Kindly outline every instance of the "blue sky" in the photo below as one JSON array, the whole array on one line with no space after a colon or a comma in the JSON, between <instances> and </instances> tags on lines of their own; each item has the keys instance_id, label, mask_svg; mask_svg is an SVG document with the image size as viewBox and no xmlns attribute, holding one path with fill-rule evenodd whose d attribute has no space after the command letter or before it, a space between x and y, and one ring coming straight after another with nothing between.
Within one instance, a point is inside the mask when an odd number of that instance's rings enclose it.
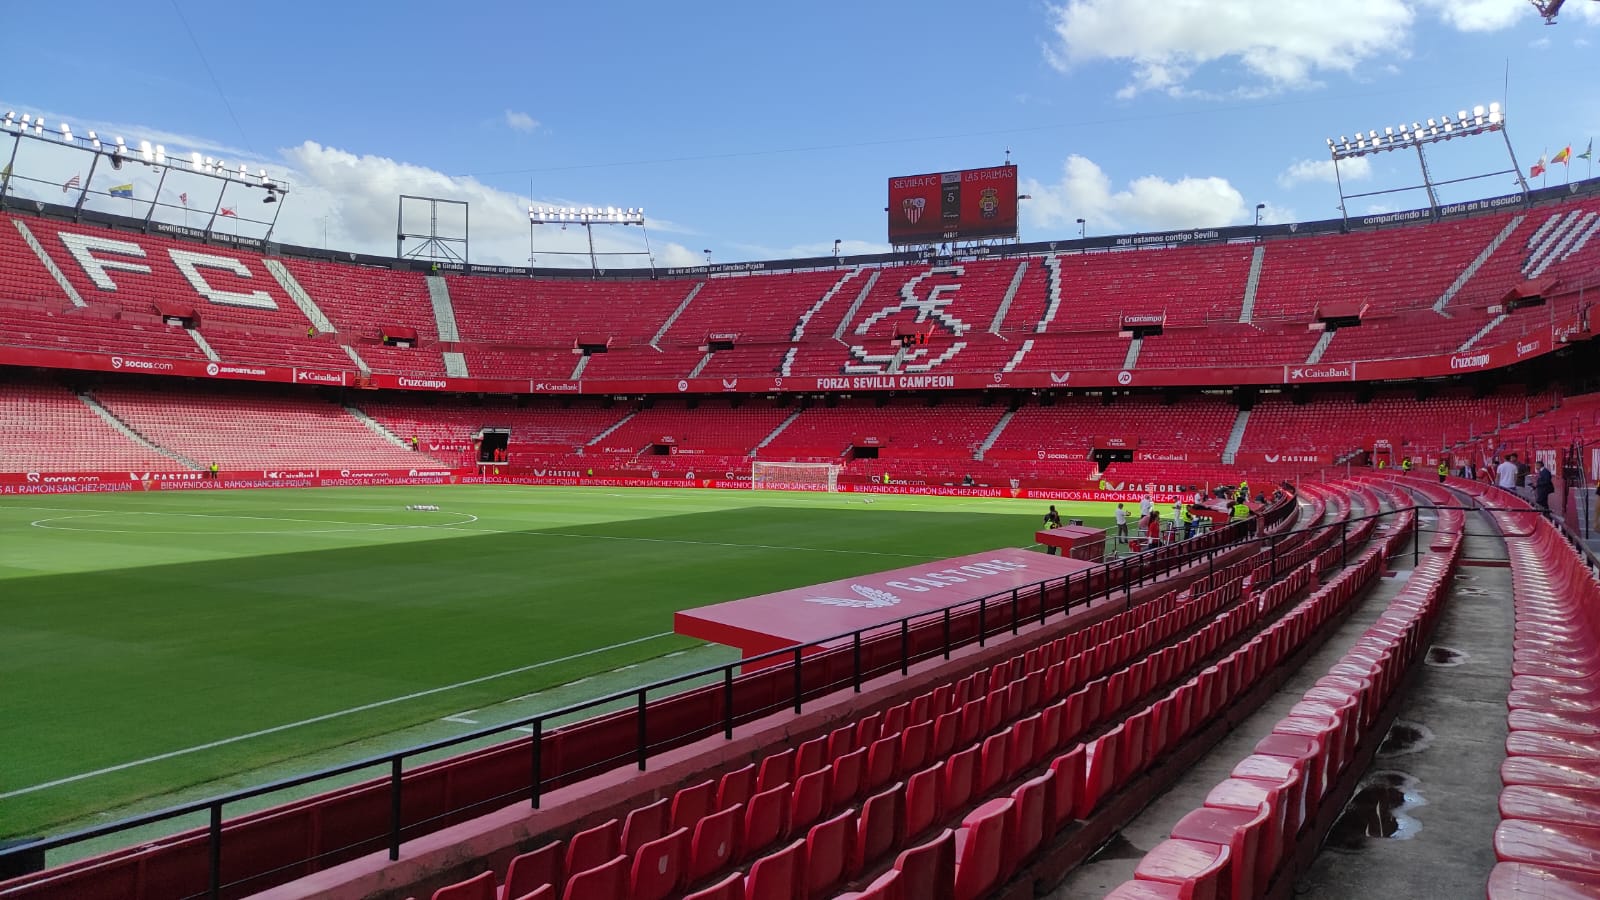
<instances>
[{"instance_id":1,"label":"blue sky","mask_svg":"<svg viewBox=\"0 0 1600 900\"><path fill-rule=\"evenodd\" d=\"M726 3L465 4L281 2L262 9L160 0L146 5L14 3L5 16L8 40L0 106L100 131L263 166L293 183L276 236L289 242L392 253L397 194L452 196L472 203L473 262L525 264L530 253L525 207L533 203L646 207L658 265L737 260L848 250L884 250L885 181L890 176L1000 163L1009 147L1024 180L1023 239L1073 237L1083 216L1091 234L1250 222L1259 202L1272 222L1336 216L1324 138L1506 99L1513 144L1524 171L1541 155L1600 136L1600 2L1571 0L1558 25L1546 26L1525 0L1066 0L1062 3ZM1442 144L1429 158L1439 179L1505 166L1504 146L1496 137ZM47 186L88 170L80 154L39 152L20 157L17 172L41 179L17 190L60 199ZM1391 152L1352 172L1352 191L1414 184L1415 157ZM540 265L579 261L549 251L580 248L581 234L543 228L534 247ZM93 188L133 179L141 202L155 191L154 173L97 174ZM1507 177L1455 187L1444 199L1497 195L1513 187ZM596 238L603 250L636 248L637 229L608 228ZM1414 195L1353 202L1351 213L1423 205ZM88 205L143 214L143 206L92 196Z\"/></svg>"}]
</instances>

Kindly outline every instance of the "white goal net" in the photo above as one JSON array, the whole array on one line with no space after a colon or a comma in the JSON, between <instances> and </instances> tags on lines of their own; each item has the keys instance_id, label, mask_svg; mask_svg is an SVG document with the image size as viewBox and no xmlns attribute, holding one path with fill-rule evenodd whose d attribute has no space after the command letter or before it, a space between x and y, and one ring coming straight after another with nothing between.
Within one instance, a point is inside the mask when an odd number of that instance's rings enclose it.
<instances>
[{"instance_id":1,"label":"white goal net","mask_svg":"<svg viewBox=\"0 0 1600 900\"><path fill-rule=\"evenodd\" d=\"M824 463L794 463L753 461L751 485L753 489L837 492L837 479L842 467L836 464Z\"/></svg>"}]
</instances>

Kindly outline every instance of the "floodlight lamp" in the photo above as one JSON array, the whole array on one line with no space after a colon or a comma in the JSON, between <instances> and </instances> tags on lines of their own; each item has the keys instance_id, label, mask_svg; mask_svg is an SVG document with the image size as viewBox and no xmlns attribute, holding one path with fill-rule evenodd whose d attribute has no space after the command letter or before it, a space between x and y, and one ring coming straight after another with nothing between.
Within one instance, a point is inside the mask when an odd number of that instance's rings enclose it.
<instances>
[{"instance_id":1,"label":"floodlight lamp","mask_svg":"<svg viewBox=\"0 0 1600 900\"><path fill-rule=\"evenodd\" d=\"M71 129L68 123L62 122L59 127L60 133L64 141L72 141L72 136Z\"/></svg>"},{"instance_id":2,"label":"floodlight lamp","mask_svg":"<svg viewBox=\"0 0 1600 900\"><path fill-rule=\"evenodd\" d=\"M1468 117L1468 112L1464 109L1458 110L1458 115L1457 117L1458 121L1465 121Z\"/></svg>"},{"instance_id":3,"label":"floodlight lamp","mask_svg":"<svg viewBox=\"0 0 1600 900\"><path fill-rule=\"evenodd\" d=\"M147 163L153 162L153 151L149 141L141 141L140 148L140 153L143 160Z\"/></svg>"},{"instance_id":4,"label":"floodlight lamp","mask_svg":"<svg viewBox=\"0 0 1600 900\"><path fill-rule=\"evenodd\" d=\"M1489 103L1489 111L1491 115L1501 112L1501 105L1498 101Z\"/></svg>"},{"instance_id":5,"label":"floodlight lamp","mask_svg":"<svg viewBox=\"0 0 1600 900\"><path fill-rule=\"evenodd\" d=\"M1430 129L1435 128L1437 124L1436 120L1432 118L1427 119L1427 124Z\"/></svg>"},{"instance_id":6,"label":"floodlight lamp","mask_svg":"<svg viewBox=\"0 0 1600 900\"><path fill-rule=\"evenodd\" d=\"M1480 118L1485 115L1485 108L1482 104L1473 106L1473 113L1475 117Z\"/></svg>"},{"instance_id":7,"label":"floodlight lamp","mask_svg":"<svg viewBox=\"0 0 1600 900\"><path fill-rule=\"evenodd\" d=\"M164 164L166 161L166 157L164 145L158 144L155 147L155 160L157 164Z\"/></svg>"},{"instance_id":8,"label":"floodlight lamp","mask_svg":"<svg viewBox=\"0 0 1600 900\"><path fill-rule=\"evenodd\" d=\"M44 129L45 121L42 116L35 119L35 123L34 132L36 136L42 136Z\"/></svg>"},{"instance_id":9,"label":"floodlight lamp","mask_svg":"<svg viewBox=\"0 0 1600 900\"><path fill-rule=\"evenodd\" d=\"M1490 126L1497 126L1503 123L1503 116L1501 112L1497 110L1491 110L1488 120Z\"/></svg>"}]
</instances>

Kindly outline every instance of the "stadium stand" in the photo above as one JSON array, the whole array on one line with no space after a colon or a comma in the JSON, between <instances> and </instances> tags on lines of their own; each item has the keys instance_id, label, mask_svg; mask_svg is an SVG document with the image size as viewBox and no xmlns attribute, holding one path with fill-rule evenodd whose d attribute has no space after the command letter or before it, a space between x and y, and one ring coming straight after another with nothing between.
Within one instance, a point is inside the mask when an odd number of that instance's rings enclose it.
<instances>
[{"instance_id":1,"label":"stadium stand","mask_svg":"<svg viewBox=\"0 0 1600 900\"><path fill-rule=\"evenodd\" d=\"M6 436L0 447L0 470L11 472L68 471L97 472L130 469L139 470L175 468L175 460L131 441L75 394L45 381L25 381L0 384L0 433Z\"/></svg>"},{"instance_id":2,"label":"stadium stand","mask_svg":"<svg viewBox=\"0 0 1600 900\"><path fill-rule=\"evenodd\" d=\"M227 470L257 470L287 467L367 468L372 467L415 468L418 464L437 465L437 461L378 435L344 409L332 403L317 403L242 390L220 396L213 390L194 391L175 385L158 389L107 385L95 389L92 396L127 426L155 444L207 465L213 462ZM220 399L229 414L217 417Z\"/></svg>"}]
</instances>

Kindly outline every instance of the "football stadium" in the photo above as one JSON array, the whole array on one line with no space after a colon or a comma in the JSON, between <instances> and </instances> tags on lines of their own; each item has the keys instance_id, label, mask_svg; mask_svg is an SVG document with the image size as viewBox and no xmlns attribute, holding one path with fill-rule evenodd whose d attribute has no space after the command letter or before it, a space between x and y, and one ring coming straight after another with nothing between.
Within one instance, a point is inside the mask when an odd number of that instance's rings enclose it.
<instances>
[{"instance_id":1,"label":"football stadium","mask_svg":"<svg viewBox=\"0 0 1600 900\"><path fill-rule=\"evenodd\" d=\"M475 180L422 169L373 187L373 242L328 240L353 207L308 169L157 129L89 127L20 100L0 121L0 900L304 897L463 900L975 900L979 898L1600 897L1600 264L1600 191L1591 142L1527 154L1506 100L1468 104L1431 88L1417 95L1434 116L1329 136L1307 177L1338 215L1285 217L1265 201L1208 226L1171 218L1107 232L1054 201L1023 163L883 171L865 205L888 237L720 259L672 212L536 198L589 189L530 185L507 230ZM753 154L746 164L775 178L820 178L834 145ZM1541 2L1515 18L1592 28L1600 4ZM1101 1L1072 0L1050 12L1069 51ZM736 161L692 147L633 168ZM525 138L545 126L508 107L501 126ZM174 3L186 48L213 49ZM204 85L246 131L210 65ZM851 147L924 154L862 133ZM534 170L542 180L590 177L577 165ZM730 225L756 231L765 213L749 206ZM415 157L451 152L419 137Z\"/></svg>"}]
</instances>

